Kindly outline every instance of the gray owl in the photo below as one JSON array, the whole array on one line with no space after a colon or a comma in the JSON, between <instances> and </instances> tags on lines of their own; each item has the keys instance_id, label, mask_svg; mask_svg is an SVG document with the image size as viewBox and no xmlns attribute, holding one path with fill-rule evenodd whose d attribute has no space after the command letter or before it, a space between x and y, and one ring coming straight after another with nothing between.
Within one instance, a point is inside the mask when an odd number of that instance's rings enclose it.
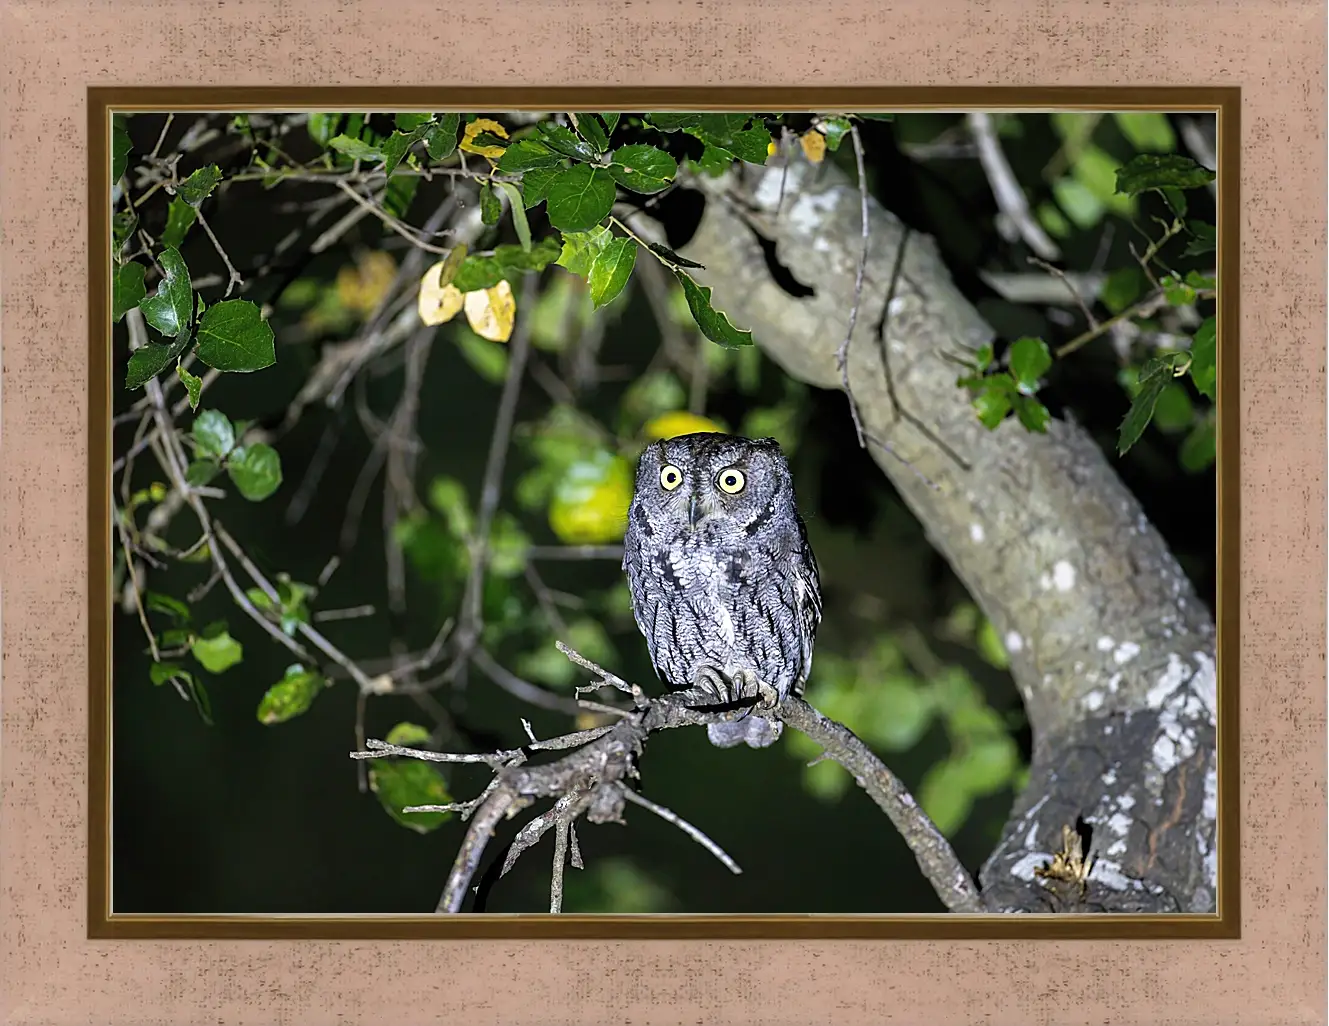
<instances>
[{"instance_id":1,"label":"gray owl","mask_svg":"<svg viewBox=\"0 0 1329 1026\"><path fill-rule=\"evenodd\" d=\"M814 640L821 616L820 578L797 506L789 467L777 441L699 432L652 443L640 456L624 542L623 567L629 584L635 621L644 635L656 673L672 691L699 688L721 703L760 696L767 707L791 693L800 694L810 672ZM708 724L708 735L714 745L764 747L778 739L784 725L752 712L735 721Z\"/></svg>"}]
</instances>

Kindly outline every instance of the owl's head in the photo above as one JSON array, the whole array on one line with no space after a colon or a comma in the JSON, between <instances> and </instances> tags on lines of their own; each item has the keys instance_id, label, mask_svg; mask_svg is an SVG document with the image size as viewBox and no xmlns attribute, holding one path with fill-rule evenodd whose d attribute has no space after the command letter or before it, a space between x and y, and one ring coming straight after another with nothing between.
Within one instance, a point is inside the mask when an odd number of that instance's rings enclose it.
<instances>
[{"instance_id":1,"label":"owl's head","mask_svg":"<svg viewBox=\"0 0 1329 1026\"><path fill-rule=\"evenodd\" d=\"M637 469L632 512L635 517L646 516L652 532L672 539L686 533L700 533L715 540L741 535L753 539L769 529L788 527L788 517L797 513L789 465L777 441L771 438L756 439L716 433L693 433L654 442L643 451Z\"/></svg>"}]
</instances>

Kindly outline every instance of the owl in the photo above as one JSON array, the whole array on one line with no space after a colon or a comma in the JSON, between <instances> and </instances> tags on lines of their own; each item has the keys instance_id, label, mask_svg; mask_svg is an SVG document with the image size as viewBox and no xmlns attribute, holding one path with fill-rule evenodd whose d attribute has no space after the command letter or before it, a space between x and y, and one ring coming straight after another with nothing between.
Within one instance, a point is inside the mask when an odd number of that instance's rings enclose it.
<instances>
[{"instance_id":1,"label":"owl","mask_svg":"<svg viewBox=\"0 0 1329 1026\"><path fill-rule=\"evenodd\" d=\"M761 704L738 720L707 725L711 743L724 749L744 742L755 748L766 747L779 738L783 724L758 714L791 693L800 694L810 672L814 642L822 611L818 569L797 507L789 466L776 440L698 432L654 442L640 456L625 535L623 566L629 584L634 618L645 638L656 674L672 690L700 689L720 703L760 696Z\"/></svg>"}]
</instances>

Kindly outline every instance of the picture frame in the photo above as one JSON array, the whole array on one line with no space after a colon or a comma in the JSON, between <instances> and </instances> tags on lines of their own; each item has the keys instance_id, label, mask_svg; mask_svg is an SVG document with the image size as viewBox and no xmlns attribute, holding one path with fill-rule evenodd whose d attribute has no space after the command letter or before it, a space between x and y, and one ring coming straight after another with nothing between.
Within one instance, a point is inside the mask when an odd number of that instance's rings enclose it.
<instances>
[{"instance_id":1,"label":"picture frame","mask_svg":"<svg viewBox=\"0 0 1329 1026\"><path fill-rule=\"evenodd\" d=\"M270 13L272 49L260 58L217 49L242 13L182 12L193 46L144 12L101 12L61 29L59 11L4 13L7 50L17 68L6 89L13 113L4 160L4 517L13 541L4 555L3 832L0 840L0 895L7 1022L279 1019L307 1022L427 1015L473 1021L813 1021L831 1013L838 1021L1024 1019L1071 1013L1110 1019L1241 1016L1248 1021L1318 1021L1324 1007L1324 910L1261 879L1258 860L1277 848L1280 877L1313 881L1322 875L1322 805L1307 800L1324 768L1324 575L1321 568L1324 495L1312 482L1322 463L1322 279L1322 203L1324 166L1301 149L1324 119L1324 97L1313 88L1322 59L1322 9L1204 7L1187 39L1108 52L1092 40L1158 40L1158 14L1031 5L1015 18L1022 33L1065 43L1031 70L1016 54L995 58L989 33L1012 25L941 4L898 21L847 4L836 15L841 80L880 81L885 53L894 78L916 82L1000 80L1207 81L1242 89L1241 187L1245 198L1240 327L1258 326L1279 359L1241 358L1241 414L1250 434L1241 445L1241 537L1233 541L1245 582L1241 612L1241 726L1243 807L1244 895L1239 934L1096 941L1072 929L1038 944L917 932L908 942L855 933L833 940L817 930L775 941L760 929L724 940L657 936L457 937L445 945L347 930L307 939L300 923L276 920L260 942L245 923L164 942L88 931L94 883L86 777L84 656L89 508L80 500L89 471L85 434L94 421L81 405L87 334L77 287L85 259L84 164L66 153L81 138L87 82L206 84L220 80L268 81L274 53L291 54L291 81L379 75L382 64L368 52L311 55L307 35L312 6ZM609 44L623 76L667 83L681 65L723 79L737 40L759 29L773 41L749 80L808 82L824 76L827 50L807 47L792 12L734 5L704 24L642 8L626 36ZM446 39L400 29L430 12L408 6L390 21L353 16L349 26L439 82L459 73L473 90L494 77L483 68L456 72L477 16L458 13ZM569 43L598 23L594 13L501 8L484 29ZM567 71L543 55L521 73L529 80L588 80L601 72L577 57ZM16 176L19 159L52 169L41 188ZM79 397L48 410L49 395ZM938 65L936 39L952 40ZM505 973L521 986L493 986Z\"/></svg>"}]
</instances>

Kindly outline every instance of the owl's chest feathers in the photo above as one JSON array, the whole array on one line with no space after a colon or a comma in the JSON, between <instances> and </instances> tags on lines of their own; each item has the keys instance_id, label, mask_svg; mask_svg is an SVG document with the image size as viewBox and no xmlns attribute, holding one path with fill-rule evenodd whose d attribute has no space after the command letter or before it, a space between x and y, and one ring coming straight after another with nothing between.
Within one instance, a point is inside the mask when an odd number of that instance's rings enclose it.
<instances>
[{"instance_id":1,"label":"owl's chest feathers","mask_svg":"<svg viewBox=\"0 0 1329 1026\"><path fill-rule=\"evenodd\" d=\"M746 584L746 559L741 555L720 553L701 544L694 537L678 541L661 550L657 563L666 586L680 593L701 619L713 619L713 626L718 632L718 640L726 647L733 647L735 640L735 629L732 612L740 591Z\"/></svg>"}]
</instances>

